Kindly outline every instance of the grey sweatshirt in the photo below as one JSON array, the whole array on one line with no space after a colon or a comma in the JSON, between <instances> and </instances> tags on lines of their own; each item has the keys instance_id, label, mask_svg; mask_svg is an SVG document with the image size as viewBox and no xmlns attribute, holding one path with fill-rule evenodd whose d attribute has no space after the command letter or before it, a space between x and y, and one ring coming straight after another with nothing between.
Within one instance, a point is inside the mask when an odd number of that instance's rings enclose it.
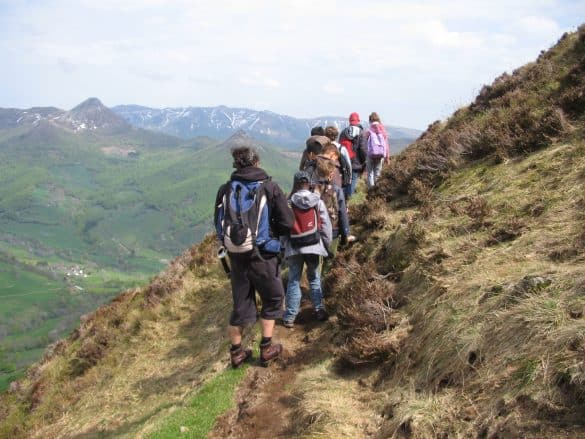
<instances>
[{"instance_id":1,"label":"grey sweatshirt","mask_svg":"<svg viewBox=\"0 0 585 439\"><path fill-rule=\"evenodd\" d=\"M319 194L311 192L308 190L301 190L291 195L291 203L296 206L303 209L313 208L317 205L317 210L321 220L321 241L317 244L312 245L299 248L293 248L290 242L290 238L287 236L282 237L282 242L285 249L285 257L289 257L293 255L302 254L314 254L324 256L328 255L327 249L331 243L332 237L332 228L330 219L325 205L321 199Z\"/></svg>"}]
</instances>

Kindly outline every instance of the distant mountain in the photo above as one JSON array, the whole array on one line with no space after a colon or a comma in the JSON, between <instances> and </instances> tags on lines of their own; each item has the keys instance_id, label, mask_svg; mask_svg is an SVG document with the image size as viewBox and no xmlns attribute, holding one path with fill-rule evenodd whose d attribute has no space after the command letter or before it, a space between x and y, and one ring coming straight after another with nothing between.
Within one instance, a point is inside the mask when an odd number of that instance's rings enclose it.
<instances>
[{"instance_id":1,"label":"distant mountain","mask_svg":"<svg viewBox=\"0 0 585 439\"><path fill-rule=\"evenodd\" d=\"M162 132L184 138L188 138L196 136L207 136L217 138L224 138L240 130L244 130L256 139L274 144L278 144L290 148L298 147L304 143L312 127L333 125L341 129L348 125L347 118L337 117L325 117L301 119L279 114L272 112L222 106L214 107L194 107L157 109L135 105L119 105L111 109L134 126ZM421 132L415 129L389 126L389 133L396 147L409 144L419 136Z\"/></svg>"},{"instance_id":2,"label":"distant mountain","mask_svg":"<svg viewBox=\"0 0 585 439\"><path fill-rule=\"evenodd\" d=\"M40 125L53 126L73 132L85 132L122 133L131 131L132 127L129 123L105 106L96 98L89 98L68 112L52 107L34 107L26 110L14 109L0 109L0 129L23 127L35 127Z\"/></svg>"}]
</instances>

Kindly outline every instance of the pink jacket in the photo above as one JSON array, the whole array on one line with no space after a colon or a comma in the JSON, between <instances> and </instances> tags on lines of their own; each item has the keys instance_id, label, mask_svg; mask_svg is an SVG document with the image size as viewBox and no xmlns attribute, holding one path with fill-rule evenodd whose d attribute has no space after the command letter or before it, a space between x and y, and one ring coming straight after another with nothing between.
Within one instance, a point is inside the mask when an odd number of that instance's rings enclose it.
<instances>
[{"instance_id":1,"label":"pink jacket","mask_svg":"<svg viewBox=\"0 0 585 439\"><path fill-rule=\"evenodd\" d=\"M389 143L389 138L386 130L383 124L379 122L373 122L370 126L368 130L366 130L364 137L363 135L364 147L367 151L367 143L371 132L374 132L378 134L382 134L385 140L385 146L386 150L385 153L384 158L388 158L390 156Z\"/></svg>"}]
</instances>

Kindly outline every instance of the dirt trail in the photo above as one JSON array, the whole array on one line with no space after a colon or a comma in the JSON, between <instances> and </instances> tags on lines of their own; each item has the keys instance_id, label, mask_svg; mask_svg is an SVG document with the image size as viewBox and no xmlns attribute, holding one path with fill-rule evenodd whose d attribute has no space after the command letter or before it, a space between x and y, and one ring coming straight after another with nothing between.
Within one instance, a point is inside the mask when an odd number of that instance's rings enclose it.
<instances>
[{"instance_id":1,"label":"dirt trail","mask_svg":"<svg viewBox=\"0 0 585 439\"><path fill-rule=\"evenodd\" d=\"M274 341L283 343L284 349L283 358L265 368L261 367L255 358L236 394L236 407L219 418L214 429L208 437L213 438L263 438L286 437L294 435L294 427L293 418L296 399L293 394L296 375L307 366L331 356L331 333L332 323L328 322L323 323L315 321L310 303L304 303L293 330L280 326L276 326Z\"/></svg>"}]
</instances>

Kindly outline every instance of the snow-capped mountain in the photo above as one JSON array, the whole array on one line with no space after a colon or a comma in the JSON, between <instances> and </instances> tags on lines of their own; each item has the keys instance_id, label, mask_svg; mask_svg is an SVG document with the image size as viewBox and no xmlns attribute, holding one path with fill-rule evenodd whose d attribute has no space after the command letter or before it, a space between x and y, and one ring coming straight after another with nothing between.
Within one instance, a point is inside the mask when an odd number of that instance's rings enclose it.
<instances>
[{"instance_id":1,"label":"snow-capped mountain","mask_svg":"<svg viewBox=\"0 0 585 439\"><path fill-rule=\"evenodd\" d=\"M340 130L348 124L347 119L340 117L325 117L306 119L301 119L279 114L272 112L222 106L214 107L194 107L157 109L134 105L120 105L111 109L134 126L162 132L184 138L189 138L197 136L207 136L217 138L225 138L239 130L243 130L254 138L263 141L290 147L297 147L303 144L309 134L312 127L319 126L336 125ZM413 129L389 126L390 137L395 140L401 139L408 143L418 137L421 132Z\"/></svg>"},{"instance_id":2,"label":"snow-capped mountain","mask_svg":"<svg viewBox=\"0 0 585 439\"><path fill-rule=\"evenodd\" d=\"M16 109L0 109L0 128L13 128L21 126L44 127L52 126L77 133L86 132L120 133L131 129L131 125L103 104L96 98L89 98L71 110L67 111L52 107L34 107L26 110Z\"/></svg>"}]
</instances>

